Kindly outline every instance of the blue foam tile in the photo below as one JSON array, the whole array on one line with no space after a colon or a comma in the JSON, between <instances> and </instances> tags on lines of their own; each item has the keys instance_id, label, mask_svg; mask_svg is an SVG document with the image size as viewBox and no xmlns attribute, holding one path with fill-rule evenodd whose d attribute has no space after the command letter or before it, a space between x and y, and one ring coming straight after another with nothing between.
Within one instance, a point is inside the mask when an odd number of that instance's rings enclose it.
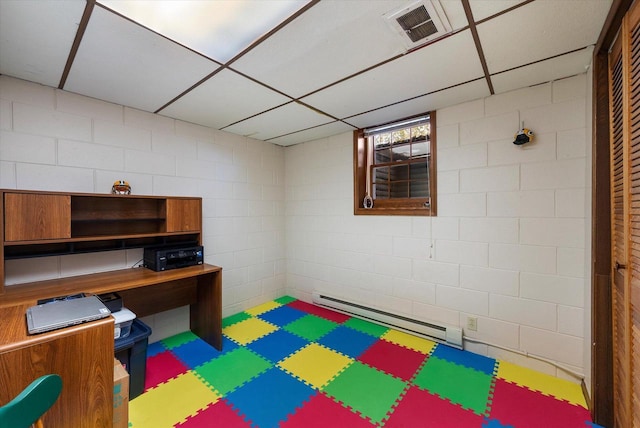
<instances>
[{"instance_id":1,"label":"blue foam tile","mask_svg":"<svg viewBox=\"0 0 640 428\"><path fill-rule=\"evenodd\" d=\"M495 359L472 353L456 349L440 343L432 353L432 355L449 362L471 368L489 375L493 374L496 361Z\"/></svg>"},{"instance_id":2,"label":"blue foam tile","mask_svg":"<svg viewBox=\"0 0 640 428\"><path fill-rule=\"evenodd\" d=\"M368 335L348 327L340 325L319 340L318 343L353 358L357 358L367 349L376 342L378 341L378 338Z\"/></svg>"},{"instance_id":3,"label":"blue foam tile","mask_svg":"<svg viewBox=\"0 0 640 428\"><path fill-rule=\"evenodd\" d=\"M265 427L278 427L281 421L285 420L307 401L316 393L312 388L274 367L229 394L225 398L236 411L251 421L252 426Z\"/></svg>"},{"instance_id":4,"label":"blue foam tile","mask_svg":"<svg viewBox=\"0 0 640 428\"><path fill-rule=\"evenodd\" d=\"M220 356L224 353L228 352L238 347L239 346L226 337L223 337L223 341L222 352L210 345L200 338L183 344L172 349L173 354L190 368L194 368Z\"/></svg>"},{"instance_id":5,"label":"blue foam tile","mask_svg":"<svg viewBox=\"0 0 640 428\"><path fill-rule=\"evenodd\" d=\"M256 316L272 324L282 327L308 314L297 309L286 306L279 307Z\"/></svg>"},{"instance_id":6,"label":"blue foam tile","mask_svg":"<svg viewBox=\"0 0 640 428\"><path fill-rule=\"evenodd\" d=\"M606 428L602 426L592 422L586 421L585 424L587 427L592 428Z\"/></svg>"},{"instance_id":7,"label":"blue foam tile","mask_svg":"<svg viewBox=\"0 0 640 428\"><path fill-rule=\"evenodd\" d=\"M152 357L167 350L167 348L163 345L161 341L159 341L148 344L147 351L147 357Z\"/></svg>"},{"instance_id":8,"label":"blue foam tile","mask_svg":"<svg viewBox=\"0 0 640 428\"><path fill-rule=\"evenodd\" d=\"M279 329L247 345L248 348L275 364L285 358L307 345L308 341L284 330Z\"/></svg>"},{"instance_id":9,"label":"blue foam tile","mask_svg":"<svg viewBox=\"0 0 640 428\"><path fill-rule=\"evenodd\" d=\"M498 420L494 419L485 419L485 421L482 426L482 428L516 428L510 425L505 425L501 424Z\"/></svg>"}]
</instances>

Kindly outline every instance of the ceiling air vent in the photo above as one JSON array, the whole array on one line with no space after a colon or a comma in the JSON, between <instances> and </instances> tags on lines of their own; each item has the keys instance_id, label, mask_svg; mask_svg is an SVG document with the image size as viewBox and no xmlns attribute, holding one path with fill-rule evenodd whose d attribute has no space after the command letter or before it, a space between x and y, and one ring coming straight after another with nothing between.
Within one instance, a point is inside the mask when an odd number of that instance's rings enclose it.
<instances>
[{"instance_id":1,"label":"ceiling air vent","mask_svg":"<svg viewBox=\"0 0 640 428\"><path fill-rule=\"evenodd\" d=\"M421 45L431 40L438 38L451 31L451 27L439 1L435 0L422 0L424 1L414 2L400 9L389 12L384 16L388 23L401 37L407 49L411 49Z\"/></svg>"}]
</instances>

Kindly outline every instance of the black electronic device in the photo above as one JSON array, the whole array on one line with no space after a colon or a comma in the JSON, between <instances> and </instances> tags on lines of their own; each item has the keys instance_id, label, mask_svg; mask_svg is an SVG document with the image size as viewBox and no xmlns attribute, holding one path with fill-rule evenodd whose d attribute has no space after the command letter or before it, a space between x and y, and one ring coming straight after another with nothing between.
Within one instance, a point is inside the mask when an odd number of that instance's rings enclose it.
<instances>
[{"instance_id":1,"label":"black electronic device","mask_svg":"<svg viewBox=\"0 0 640 428\"><path fill-rule=\"evenodd\" d=\"M203 264L203 246L189 246L187 247L153 247L144 249L144 266L155 271L162 271Z\"/></svg>"},{"instance_id":2,"label":"black electronic device","mask_svg":"<svg viewBox=\"0 0 640 428\"><path fill-rule=\"evenodd\" d=\"M123 306L122 301L122 297L118 293L114 292L107 293L98 295L98 297L112 313L117 312L121 310Z\"/></svg>"}]
</instances>

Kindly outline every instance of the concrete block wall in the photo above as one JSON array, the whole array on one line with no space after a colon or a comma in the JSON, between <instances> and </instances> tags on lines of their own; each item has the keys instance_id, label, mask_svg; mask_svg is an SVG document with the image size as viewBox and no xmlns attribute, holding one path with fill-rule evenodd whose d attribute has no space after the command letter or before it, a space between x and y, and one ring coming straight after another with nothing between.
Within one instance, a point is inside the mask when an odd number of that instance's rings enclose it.
<instances>
[{"instance_id":1,"label":"concrete block wall","mask_svg":"<svg viewBox=\"0 0 640 428\"><path fill-rule=\"evenodd\" d=\"M282 295L285 287L284 190L284 149L275 145L108 103L5 76L0 76L0 188L100 193L109 193L114 180L125 179L132 185L133 194L199 196L203 198L203 240L206 262L223 267L223 315L229 315ZM132 267L142 258L142 250L132 250L6 261L6 283L11 284ZM143 319L153 328L153 341L188 329L188 306Z\"/></svg>"},{"instance_id":2,"label":"concrete block wall","mask_svg":"<svg viewBox=\"0 0 640 428\"><path fill-rule=\"evenodd\" d=\"M589 171L588 78L584 75L469 102L438 111L438 216L433 218L353 216L352 137L350 133L284 148L0 75L0 187L108 193L114 180L128 179L135 194L203 196L203 221L206 262L223 266L223 311L226 316L286 293L308 300L315 289L387 310L464 327L468 316L478 317L478 332L464 331L470 337L540 355L588 373L588 357L589 259ZM141 259L141 250L8 261L7 280L9 284L129 267ZM154 341L188 328L188 307L144 319L154 328ZM468 350L511 360L562 377L566 376L552 366L493 347L468 343ZM535 142L519 148L510 143L522 121L537 134Z\"/></svg>"},{"instance_id":3,"label":"concrete block wall","mask_svg":"<svg viewBox=\"0 0 640 428\"><path fill-rule=\"evenodd\" d=\"M589 234L586 221L590 214L587 197L589 171L590 133L587 123L589 100L585 74L457 105L437 111L438 214L437 218L353 216L352 134L346 134L290 147L285 150L286 184L287 287L291 294L307 301L314 290L410 316L462 326L469 337L542 356L584 373L586 356L585 297L590 291L589 276L584 274L588 263ZM504 358L562 377L568 377L553 366L493 347L468 342L468 350ZM520 147L511 143L522 123L535 132L535 141ZM478 317L478 331L466 330L466 317Z\"/></svg>"}]
</instances>

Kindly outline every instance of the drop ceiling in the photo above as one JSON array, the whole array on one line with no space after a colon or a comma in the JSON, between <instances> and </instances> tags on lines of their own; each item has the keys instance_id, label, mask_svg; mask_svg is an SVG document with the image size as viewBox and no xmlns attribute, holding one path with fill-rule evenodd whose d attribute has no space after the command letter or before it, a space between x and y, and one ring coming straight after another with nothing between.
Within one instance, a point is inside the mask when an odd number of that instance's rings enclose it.
<instances>
[{"instance_id":1,"label":"drop ceiling","mask_svg":"<svg viewBox=\"0 0 640 428\"><path fill-rule=\"evenodd\" d=\"M168 30L159 30L142 18L126 17L115 1L55 0L0 0L0 74L11 76L134 108L286 146L370 126L490 95L583 73L591 63L592 52L613 0L444 0L431 2L452 30L441 37L412 48L384 17L421 2L400 0L271 0L278 10L267 11L270 2L250 0L180 2L183 8L208 6L195 20L176 11L166 15L165 21L199 31L200 40L193 45ZM223 3L244 7L242 14L223 14ZM154 10L169 2L136 1ZM247 22L263 24L259 34L243 27ZM219 49L206 48L218 40Z\"/></svg>"}]
</instances>

